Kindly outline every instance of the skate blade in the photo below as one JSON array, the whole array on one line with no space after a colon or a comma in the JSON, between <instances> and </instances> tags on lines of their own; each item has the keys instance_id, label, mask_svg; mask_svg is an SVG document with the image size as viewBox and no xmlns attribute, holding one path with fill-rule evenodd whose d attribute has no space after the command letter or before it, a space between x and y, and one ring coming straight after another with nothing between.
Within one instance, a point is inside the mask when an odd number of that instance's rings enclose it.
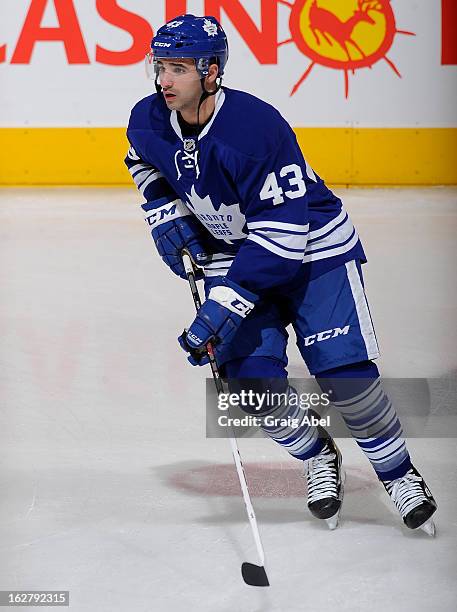
<instances>
[{"instance_id":1,"label":"skate blade","mask_svg":"<svg viewBox=\"0 0 457 612\"><path fill-rule=\"evenodd\" d=\"M339 498L341 502L340 508L338 510L333 516L325 520L329 529L330 530L334 530L338 527L344 494L344 488L346 477L346 472L342 467L341 472L341 483L340 494Z\"/></svg>"},{"instance_id":2,"label":"skate blade","mask_svg":"<svg viewBox=\"0 0 457 612\"><path fill-rule=\"evenodd\" d=\"M334 530L338 527L339 521L339 516L340 512L338 511L334 516L327 519L325 519L325 521L327 525L330 530Z\"/></svg>"},{"instance_id":3,"label":"skate blade","mask_svg":"<svg viewBox=\"0 0 457 612\"><path fill-rule=\"evenodd\" d=\"M419 527L419 529L423 530L428 535L431 537L435 537L436 533L436 527L434 522L433 519L429 519L429 520Z\"/></svg>"}]
</instances>

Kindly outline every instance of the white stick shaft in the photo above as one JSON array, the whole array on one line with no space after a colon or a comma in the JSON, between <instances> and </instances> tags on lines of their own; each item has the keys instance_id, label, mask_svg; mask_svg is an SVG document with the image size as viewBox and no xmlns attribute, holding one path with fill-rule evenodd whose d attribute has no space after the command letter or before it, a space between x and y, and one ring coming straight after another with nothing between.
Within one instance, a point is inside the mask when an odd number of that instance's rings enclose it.
<instances>
[{"instance_id":1,"label":"white stick shaft","mask_svg":"<svg viewBox=\"0 0 457 612\"><path fill-rule=\"evenodd\" d=\"M240 484L245 505L255 542L261 565L265 567L265 555L261 541L256 518L250 496L245 473L241 459L236 439L233 435L229 438L232 452ZM195 272L193 263L187 251L185 249L182 254L182 260L192 291L194 302L197 309L200 307L200 298L198 289L195 283ZM217 365L211 350L210 353L210 362L212 366L213 374L214 379L218 393L222 392L222 383L220 379Z\"/></svg>"},{"instance_id":2,"label":"white stick shaft","mask_svg":"<svg viewBox=\"0 0 457 612\"><path fill-rule=\"evenodd\" d=\"M254 537L258 554L260 559L260 563L263 567L265 564L265 557L254 510L252 504L246 479L245 473L237 443L236 438L229 437L231 448L236 467L239 480L248 516Z\"/></svg>"}]
</instances>

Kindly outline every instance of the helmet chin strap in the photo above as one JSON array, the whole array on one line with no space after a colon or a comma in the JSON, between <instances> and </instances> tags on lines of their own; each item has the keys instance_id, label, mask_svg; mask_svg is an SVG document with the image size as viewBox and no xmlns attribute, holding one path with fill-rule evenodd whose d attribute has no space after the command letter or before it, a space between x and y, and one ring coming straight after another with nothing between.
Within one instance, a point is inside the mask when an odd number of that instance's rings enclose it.
<instances>
[{"instance_id":1,"label":"helmet chin strap","mask_svg":"<svg viewBox=\"0 0 457 612\"><path fill-rule=\"evenodd\" d=\"M202 91L197 110L197 124L199 128L199 114L201 106L206 99L211 96L216 95L221 88L222 84L222 77L218 77L219 81L216 85L216 89L210 92L205 89L205 85L204 83L205 79L203 76L200 80ZM156 91L158 94L162 93L162 89L163 89L159 83L158 77L157 76L154 82Z\"/></svg>"},{"instance_id":2,"label":"helmet chin strap","mask_svg":"<svg viewBox=\"0 0 457 612\"><path fill-rule=\"evenodd\" d=\"M200 132L200 110L202 105L205 100L211 96L216 95L221 88L222 84L222 77L218 77L219 81L220 82L216 82L216 89L213 91L207 91L205 87L205 78L201 78L200 81L202 89L202 93L198 104L197 113L197 127L198 135Z\"/></svg>"},{"instance_id":3,"label":"helmet chin strap","mask_svg":"<svg viewBox=\"0 0 457 612\"><path fill-rule=\"evenodd\" d=\"M218 78L218 82L216 82L216 88L214 91L210 91L206 90L205 85L205 77L201 78L200 80L202 91L198 105L197 110L197 133L200 134L200 110L202 105L205 100L211 96L216 95L222 86L222 77L220 76L216 78ZM155 85L156 91L159 95L163 89L159 83L158 76L155 80Z\"/></svg>"}]
</instances>

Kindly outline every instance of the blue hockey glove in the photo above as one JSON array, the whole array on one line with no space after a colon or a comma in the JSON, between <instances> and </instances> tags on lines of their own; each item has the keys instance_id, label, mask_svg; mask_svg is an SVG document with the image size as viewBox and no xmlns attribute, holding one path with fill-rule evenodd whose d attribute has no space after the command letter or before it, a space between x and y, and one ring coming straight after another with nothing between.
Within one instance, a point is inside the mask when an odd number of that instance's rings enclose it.
<instances>
[{"instance_id":1,"label":"blue hockey glove","mask_svg":"<svg viewBox=\"0 0 457 612\"><path fill-rule=\"evenodd\" d=\"M214 345L216 356L218 350L231 341L243 320L253 309L258 299L257 295L224 278L221 282L211 288L207 299L200 308L195 319L188 330L183 333L178 339L182 348L189 353L188 360L193 365L206 365L209 360L205 347L209 340Z\"/></svg>"},{"instance_id":2,"label":"blue hockey glove","mask_svg":"<svg viewBox=\"0 0 457 612\"><path fill-rule=\"evenodd\" d=\"M187 278L182 262L181 252L184 248L188 250L196 266L204 264L208 257L205 248L202 243L204 232L202 225L179 199L169 202L166 197L160 199L143 204L142 207L146 214L145 219L151 229L151 233L160 256L167 265L175 274L183 279ZM202 272L197 270L197 278L203 278Z\"/></svg>"}]
</instances>

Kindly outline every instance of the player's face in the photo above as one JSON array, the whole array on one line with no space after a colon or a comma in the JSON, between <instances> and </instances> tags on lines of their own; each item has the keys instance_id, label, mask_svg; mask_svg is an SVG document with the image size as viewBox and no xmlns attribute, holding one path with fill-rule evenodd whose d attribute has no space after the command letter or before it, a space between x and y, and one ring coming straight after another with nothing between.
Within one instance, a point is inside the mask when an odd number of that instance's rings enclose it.
<instances>
[{"instance_id":1,"label":"player's face","mask_svg":"<svg viewBox=\"0 0 457 612\"><path fill-rule=\"evenodd\" d=\"M191 111L197 107L202 92L200 80L200 76L195 67L194 60L189 58L178 58L174 59L162 59L157 61L156 68L159 81L166 104L171 110L182 111Z\"/></svg>"}]
</instances>

